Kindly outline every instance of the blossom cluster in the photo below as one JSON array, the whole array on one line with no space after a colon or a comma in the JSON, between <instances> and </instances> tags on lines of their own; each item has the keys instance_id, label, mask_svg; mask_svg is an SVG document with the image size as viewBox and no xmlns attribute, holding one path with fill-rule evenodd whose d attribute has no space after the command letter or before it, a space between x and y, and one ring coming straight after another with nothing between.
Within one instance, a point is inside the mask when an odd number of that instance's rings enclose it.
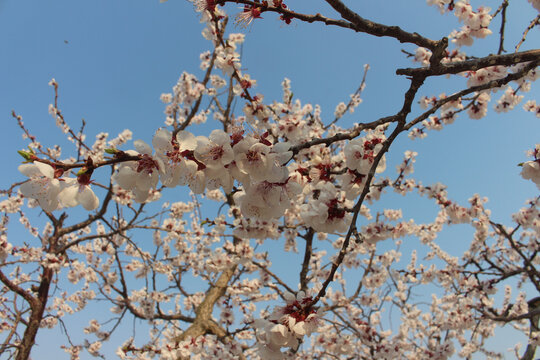
<instances>
[{"instance_id":1,"label":"blossom cluster","mask_svg":"<svg viewBox=\"0 0 540 360\"><path fill-rule=\"evenodd\" d=\"M324 123L321 107L296 100L289 79L282 81L283 99L269 104L262 95L252 93L257 82L243 71L239 49L244 34L224 34L225 12L216 0L193 0L195 7L206 26L202 35L213 43L215 49L201 54L201 70L207 73L203 80L184 72L170 93L160 95L165 105L165 126L154 133L150 143L136 139L131 150L121 149L131 137L129 130L108 141L108 133L99 133L94 144L87 147L84 134L74 134L55 103L49 109L57 124L77 146L81 161L60 159L60 147L46 150L32 137L30 151L20 151L26 162L18 170L28 178L0 204L0 272L13 280L1 279L0 332L16 328L10 307L21 304L20 293L33 297L52 283L57 287L39 325L50 329L62 323L64 316L84 310L91 301L109 302L111 319L97 314L84 329L85 341L62 347L75 360L86 350L93 357L104 357L102 348L127 313L150 324L147 340L130 338L116 349L120 359L237 358L271 359L335 357L445 359L455 356L498 355L487 350L486 339L493 336L499 320L511 322L537 345L539 336L520 321L531 309L524 292L512 293L511 288L539 282L534 266L538 265L539 197L514 214L512 227L496 223L482 196L474 194L464 205L452 199L443 183L426 185L412 177L418 153L407 149L393 176L386 166L393 160L386 152L402 130L414 138L425 138L427 130L440 130L456 121L461 111L474 120L486 117L491 99L500 92L493 109L500 113L515 109L539 74L534 69L510 85L471 92L462 97L444 93L419 99L422 114L415 119L391 117L342 127L342 117L352 114L362 103L363 82L347 103L340 102L333 113L335 120ZM474 11L468 1L427 0L443 12L452 11L465 26L451 35L456 46L471 45L473 38L487 37L492 18L487 7ZM381 209L373 205L386 191L410 197L411 201L430 201L435 212L422 223L408 218L408 212L397 207ZM267 240L281 240L285 256L300 256L299 291L293 293L279 261L273 263ZM495 65L459 74L467 79L467 88L488 85L520 70L523 65L511 67ZM469 224L471 241L460 258L445 250L445 241L436 241L443 229L456 224ZM281 10L280 19L289 24L292 18L282 0L246 4L236 18L240 25L252 24L270 5ZM7 237L8 214L19 214L20 224L39 241L37 246L14 244ZM65 226L66 215L58 211L79 205L90 212L99 208L97 186L105 193L100 210L78 224ZM540 187L540 144L535 145L530 161L522 163L521 176ZM48 221L39 231L23 213L24 197L45 211ZM419 46L414 55L415 60L429 67L433 51ZM168 188L187 187L192 201L175 201ZM462 50L447 51L441 63L448 64L466 59ZM520 279L506 288L502 305L491 297L512 277ZM197 126L210 120L222 127L203 135ZM222 205L211 218L202 206L213 201ZM113 167L107 184L100 184L99 169ZM534 99L525 103L524 110L540 114ZM237 114L233 109L236 101L243 104ZM160 208L150 203L167 198ZM149 234L139 239L134 230ZM71 292L63 291L64 277ZM418 300L420 292L433 295ZM15 293L12 302L4 294ZM396 311L401 321L394 325Z\"/></svg>"},{"instance_id":2,"label":"blossom cluster","mask_svg":"<svg viewBox=\"0 0 540 360\"><path fill-rule=\"evenodd\" d=\"M312 297L307 296L302 290L295 295L288 293L285 294L286 305L281 307L275 307L274 311L269 315L267 319L256 319L254 325L257 330L258 347L262 358L267 359L282 359L281 347L288 347L292 349L298 348L299 340L305 336L309 336L318 328L321 314L311 307Z\"/></svg>"},{"instance_id":3,"label":"blossom cluster","mask_svg":"<svg viewBox=\"0 0 540 360\"><path fill-rule=\"evenodd\" d=\"M530 161L525 162L521 164L522 168L521 175L524 179L533 181L540 190L540 144L536 144L536 145L533 151L531 151L531 155L534 159Z\"/></svg>"},{"instance_id":4,"label":"blossom cluster","mask_svg":"<svg viewBox=\"0 0 540 360\"><path fill-rule=\"evenodd\" d=\"M19 171L29 177L29 181L21 185L20 190L23 196L37 200L40 206L46 211L52 211L66 207L73 207L80 204L87 210L93 210L97 208L99 204L99 200L90 187L90 177L86 174L82 174L75 178L58 178L57 174L52 166L38 161L33 162L35 163L19 165Z\"/></svg>"}]
</instances>

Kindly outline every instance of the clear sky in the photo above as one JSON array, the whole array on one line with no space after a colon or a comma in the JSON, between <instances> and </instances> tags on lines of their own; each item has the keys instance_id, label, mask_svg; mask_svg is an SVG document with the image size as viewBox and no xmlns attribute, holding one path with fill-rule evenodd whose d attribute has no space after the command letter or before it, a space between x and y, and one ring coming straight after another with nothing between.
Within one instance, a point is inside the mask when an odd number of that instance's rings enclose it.
<instances>
[{"instance_id":1,"label":"clear sky","mask_svg":"<svg viewBox=\"0 0 540 360\"><path fill-rule=\"evenodd\" d=\"M47 110L55 95L48 83L54 77L60 85L59 106L68 122L77 130L84 117L89 140L102 130L114 135L128 127L134 132L134 138L150 142L155 130L164 124L164 106L159 99L160 93L169 92L183 70L203 77L199 65L199 54L212 46L201 35L202 25L191 4L184 0L170 0L162 5L156 0L100 0L84 1L62 0L0 0L0 118L2 122L0 145L3 154L0 189L24 178L17 170L20 159L15 151L27 146L11 114L12 109L23 116L26 125L46 145L51 146L62 138ZM415 48L391 39L371 37L343 29L294 21L288 27L272 14L263 14L264 19L256 21L246 29L230 27L230 32L247 32L243 52L243 70L259 82L254 91L264 94L267 100L281 100L281 82L285 76L291 79L294 95L305 103L320 104L327 119L331 119L337 102L347 101L360 82L364 64L371 64L362 103L354 114L344 117L343 126L394 114L400 106L408 81L395 75L395 68L416 66L400 50L414 52ZM405 137L397 142L389 156L389 171L393 171L405 150L418 151L415 176L426 184L440 181L448 185L450 197L463 203L476 192L488 197L496 219L503 222L527 200L539 194L532 182L521 179L517 164L527 160L524 153L540 141L540 120L520 107L508 114L495 114L491 105L488 118L475 121L462 117L441 132L429 132L427 139L412 141ZM381 0L377 1L358 1L355 8L363 17L439 39L460 26L453 15L441 16L435 8L426 6L424 0ZM505 49L511 51L536 11L524 0L510 2ZM389 195L381 205L404 209L405 216L423 217L431 207ZM435 95L463 88L466 81L437 78L428 82L418 95ZM288 0L287 4L295 10L337 17L336 12L319 0ZM500 18L496 18L493 37L468 55L478 55L497 51ZM540 45L539 29L533 29L521 51ZM538 88L534 88L523 100L540 99ZM485 0L495 8L499 2ZM474 8L483 2L472 1ZM231 15L236 6L228 6Z\"/></svg>"}]
</instances>

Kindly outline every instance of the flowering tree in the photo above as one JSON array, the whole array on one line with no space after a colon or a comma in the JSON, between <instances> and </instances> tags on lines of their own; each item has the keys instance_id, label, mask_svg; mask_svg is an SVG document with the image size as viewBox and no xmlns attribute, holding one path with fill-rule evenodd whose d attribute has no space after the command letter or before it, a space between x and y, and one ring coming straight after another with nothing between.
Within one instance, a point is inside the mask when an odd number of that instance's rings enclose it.
<instances>
[{"instance_id":1,"label":"flowering tree","mask_svg":"<svg viewBox=\"0 0 540 360\"><path fill-rule=\"evenodd\" d=\"M14 111L13 115L28 142L28 149L18 151L24 161L18 170L25 176L2 192L0 240L1 352L6 358L29 359L39 329L59 327L66 330L65 341L60 344L73 360L85 353L102 358L102 344L118 335L120 326L132 318L146 320L144 337L125 336L115 354L122 359L282 359L286 358L317 359L444 359L454 356L469 358L475 354L492 358L503 356L487 342L506 323L523 334L524 346L515 346L516 357L532 360L540 342L539 195L514 214L509 225L494 221L483 197L474 194L466 205L451 200L443 184L424 185L412 176L417 152L406 151L396 173L386 168L386 155L398 137L420 139L457 121L483 118L491 106L497 113L521 108L540 117L540 104L522 100L539 75L540 49L522 50L529 32L540 23L540 2L531 0L531 23L523 25L523 35L511 54L503 50L509 0L503 0L496 9L474 8L468 1L427 0L443 14L452 12L464 26L439 40L365 19L340 0L326 0L336 16L298 12L283 1L219 0L192 0L213 49L201 55L202 78L184 72L171 92L160 97L166 105L166 124L154 132L151 145L139 139L131 143L132 133L128 129L113 139L101 132L93 143L69 125L58 105L58 84L53 78L54 102L48 110L73 146L66 158L59 146L45 147ZM226 29L229 24L250 25L261 20L263 14L291 23L318 23L379 37L388 37L416 48L404 54L418 64L414 67L396 69L396 74L407 78L410 84L398 101L399 111L344 127L341 120L360 105L369 66L364 67L364 79L349 101L337 104L333 119L323 117L319 105L303 104L294 97L289 79L282 82L283 101L268 102L252 90L256 82L242 68L239 48L245 36ZM427 223L404 218L402 210L389 207L379 211L375 207L384 191L432 200L438 210ZM461 257L454 257L437 241L442 229L455 224L467 224L474 230ZM106 303L108 313L92 314L84 332L87 340L77 343L65 319L85 312L93 302ZM297 261L297 273L282 277L275 269L276 255L268 250L270 240L277 240ZM465 47L492 34L494 19L500 18L499 47L487 55L466 55ZM459 91L437 95L421 93L424 82L443 75L462 79ZM520 164L523 181L533 181L540 190L540 144L531 144L530 158ZM30 236L26 239L10 237L9 223L18 218ZM400 249L405 239L417 239L419 249L407 254ZM209 121L215 125L211 133L197 136L197 125ZM227 3L243 4L239 14L229 18ZM181 200L169 189L180 188L191 197Z\"/></svg>"}]
</instances>

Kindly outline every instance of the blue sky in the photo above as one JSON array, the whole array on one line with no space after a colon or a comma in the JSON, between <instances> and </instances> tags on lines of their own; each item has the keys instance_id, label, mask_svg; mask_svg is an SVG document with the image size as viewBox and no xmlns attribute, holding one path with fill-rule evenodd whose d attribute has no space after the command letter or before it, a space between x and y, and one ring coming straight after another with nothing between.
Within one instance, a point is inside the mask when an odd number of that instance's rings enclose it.
<instances>
[{"instance_id":1,"label":"blue sky","mask_svg":"<svg viewBox=\"0 0 540 360\"><path fill-rule=\"evenodd\" d=\"M59 106L68 122L77 130L82 118L86 119L88 140L104 130L114 136L125 128L133 130L135 138L150 142L154 132L164 121L164 107L159 99L160 93L169 92L183 70L203 77L199 67L199 54L212 46L200 34L203 27L188 1L170 0L162 5L156 0L106 0L78 1L0 0L0 95L0 115L3 129L0 133L0 147L3 153L0 189L23 179L16 169L21 160L15 152L26 146L11 115L12 110L23 116L26 125L44 144L51 146L60 140L61 134L48 113L48 105L53 101L53 90L47 83L54 77L60 85ZM230 27L229 32L246 32L246 41L243 47L243 70L259 82L254 92L263 93L268 101L281 99L281 82L285 76L291 79L294 95L305 103L320 104L327 119L332 118L336 103L347 100L361 82L364 63L370 65L363 101L355 113L344 117L342 125L346 127L355 122L370 121L396 113L409 82L395 74L395 68L416 66L401 53L401 49L413 52L415 48L392 39L371 37L343 29L294 21L288 27L271 14L263 14L264 20L257 20L246 29ZM539 142L540 126L537 118L519 108L507 114L495 114L491 106L488 117L478 121L461 118L441 132L429 132L427 139L411 141L405 137L398 141L389 155L389 172L400 161L404 150L417 150L416 177L426 183L443 182L449 186L450 197L463 203L475 192L489 197L495 220L503 222L528 199L539 194L534 184L521 179L517 163L527 160L524 152ZM359 2L354 9L367 18L387 24L392 24L438 39L460 26L453 15L440 15L436 9L427 7L424 1L381 0L377 2ZM525 1L510 3L505 48L511 51L536 11ZM390 195L381 206L402 207L406 217L430 218L433 205ZM435 95L463 88L466 79L448 80L442 77L427 82L418 95ZM295 10L337 16L329 6L314 0L289 0L288 4ZM478 55L497 51L498 37L494 35L470 55ZM539 43L540 37L536 28L521 49L526 50ZM538 89L533 87L523 100L540 99ZM501 18L496 18L493 30L497 32ZM237 5L228 6L230 14ZM498 2L488 1L494 8ZM473 0L474 7L481 3Z\"/></svg>"}]
</instances>

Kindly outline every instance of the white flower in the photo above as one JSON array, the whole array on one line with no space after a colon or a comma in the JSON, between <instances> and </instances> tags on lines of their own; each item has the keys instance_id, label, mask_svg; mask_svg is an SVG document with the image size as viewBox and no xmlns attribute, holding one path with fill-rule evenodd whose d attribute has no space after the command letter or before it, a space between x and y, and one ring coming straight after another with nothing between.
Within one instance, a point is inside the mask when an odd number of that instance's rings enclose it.
<instances>
[{"instance_id":1,"label":"white flower","mask_svg":"<svg viewBox=\"0 0 540 360\"><path fill-rule=\"evenodd\" d=\"M268 180L271 175L273 157L269 156L270 151L270 147L264 144L260 143L253 137L249 137L242 140L234 146L235 158L236 165L238 169L251 177L252 181L257 182Z\"/></svg>"},{"instance_id":2,"label":"white flower","mask_svg":"<svg viewBox=\"0 0 540 360\"><path fill-rule=\"evenodd\" d=\"M129 150L125 153L129 155L141 155L139 161L129 161L122 163L114 178L118 185L124 189L132 191L135 196L135 201L140 203L146 201L150 194L150 190L155 188L159 179L159 170L164 168L163 163L158 157L152 157L152 148L142 140L138 140L133 143L137 151Z\"/></svg>"},{"instance_id":3,"label":"white flower","mask_svg":"<svg viewBox=\"0 0 540 360\"><path fill-rule=\"evenodd\" d=\"M421 63L426 66L429 65L430 59L432 55L431 51L423 47L416 48L414 60Z\"/></svg>"},{"instance_id":4,"label":"white flower","mask_svg":"<svg viewBox=\"0 0 540 360\"><path fill-rule=\"evenodd\" d=\"M473 105L468 109L467 113L468 113L470 118L473 119L477 120L483 118L487 113L487 109L488 111L487 105L491 97L488 93L481 93L478 97Z\"/></svg>"},{"instance_id":5,"label":"white flower","mask_svg":"<svg viewBox=\"0 0 540 360\"><path fill-rule=\"evenodd\" d=\"M280 347L285 347L296 348L300 339L307 335L308 336L317 329L321 315L320 313L311 307L312 297L306 296L303 291L299 291L296 297L289 293L285 294L286 305L276 307L271 315L266 319L258 319L254 321L254 325L257 330L259 342L259 354L265 359L281 359L282 355L280 351Z\"/></svg>"},{"instance_id":6,"label":"white flower","mask_svg":"<svg viewBox=\"0 0 540 360\"><path fill-rule=\"evenodd\" d=\"M218 189L222 187L225 193L231 193L234 184L234 180L226 168L217 169L213 168L204 168L204 173L206 180L206 188L210 190Z\"/></svg>"},{"instance_id":7,"label":"white flower","mask_svg":"<svg viewBox=\"0 0 540 360\"><path fill-rule=\"evenodd\" d=\"M351 220L351 215L346 211L343 197L333 184L328 182L318 182L313 189L313 196L309 200L307 204L303 204L300 208L300 215L306 224L321 232L331 233L338 232L346 232Z\"/></svg>"},{"instance_id":8,"label":"white flower","mask_svg":"<svg viewBox=\"0 0 540 360\"><path fill-rule=\"evenodd\" d=\"M215 60L215 66L222 70L223 74L229 77L236 71L240 68L239 56L236 52L232 51L221 51L218 55Z\"/></svg>"},{"instance_id":9,"label":"white flower","mask_svg":"<svg viewBox=\"0 0 540 360\"><path fill-rule=\"evenodd\" d=\"M197 160L205 165L206 167L217 168L223 167L234 160L234 153L230 144L230 138L228 134L221 130L216 129L210 134L209 138L203 137L197 137L197 145L194 151L194 155Z\"/></svg>"},{"instance_id":10,"label":"white flower","mask_svg":"<svg viewBox=\"0 0 540 360\"><path fill-rule=\"evenodd\" d=\"M523 164L522 168L521 175L524 179L533 181L540 190L540 160L535 160L533 161L528 161L524 163Z\"/></svg>"},{"instance_id":11,"label":"white flower","mask_svg":"<svg viewBox=\"0 0 540 360\"><path fill-rule=\"evenodd\" d=\"M291 197L297 194L301 191L299 184L293 181L289 181L282 183L271 183L264 181L252 185L244 184L245 188L244 192L236 194L236 199L240 205L241 210L243 215L249 218L254 218L260 220L269 220L273 218L277 218L282 216L290 205Z\"/></svg>"},{"instance_id":12,"label":"white flower","mask_svg":"<svg viewBox=\"0 0 540 360\"><path fill-rule=\"evenodd\" d=\"M216 10L216 1L214 0L189 0L192 1L195 7L195 10L198 12L210 11L212 12Z\"/></svg>"},{"instance_id":13,"label":"white flower","mask_svg":"<svg viewBox=\"0 0 540 360\"><path fill-rule=\"evenodd\" d=\"M159 165L163 167L160 172L160 178L163 185L170 187L174 187L178 185L188 185L193 192L197 194L203 193L206 185L206 174L202 171L205 166L201 163L197 163L194 155L194 151L197 146L197 141L204 137L196 137L191 133L187 131L179 131L176 136L175 141L172 140L172 133L165 129L161 129L156 132L152 142L156 152L156 156L160 161Z\"/></svg>"},{"instance_id":14,"label":"white flower","mask_svg":"<svg viewBox=\"0 0 540 360\"><path fill-rule=\"evenodd\" d=\"M28 198L36 199L43 210L50 212L56 210L59 206L58 195L61 189L59 180L54 178L54 170L52 166L36 161L35 163L29 164L23 164L18 167L19 171L31 179L19 187L22 195Z\"/></svg>"},{"instance_id":15,"label":"white flower","mask_svg":"<svg viewBox=\"0 0 540 360\"><path fill-rule=\"evenodd\" d=\"M8 241L7 237L5 234L1 234L3 235L0 235L0 263L6 262L5 261L10 254L11 256L11 251L13 247Z\"/></svg>"},{"instance_id":16,"label":"white flower","mask_svg":"<svg viewBox=\"0 0 540 360\"><path fill-rule=\"evenodd\" d=\"M370 134L364 138L356 139L351 140L345 147L344 151L347 167L352 170L356 170L359 174L367 175L373 164L376 157L383 147L384 135L380 136L374 134ZM378 164L376 170L377 174L383 172L386 168L386 159L384 154Z\"/></svg>"},{"instance_id":17,"label":"white flower","mask_svg":"<svg viewBox=\"0 0 540 360\"><path fill-rule=\"evenodd\" d=\"M351 200L355 199L358 195L360 195L364 188L367 175L363 175L351 170L349 170L340 176L340 179L342 183L342 189L345 193L347 199Z\"/></svg>"},{"instance_id":18,"label":"white flower","mask_svg":"<svg viewBox=\"0 0 540 360\"><path fill-rule=\"evenodd\" d=\"M289 150L290 146L288 143L279 143L273 146L264 144L254 137L246 137L234 146L235 158L236 167L243 173L249 175L252 182L258 182L265 181L273 183L282 182L287 178L288 173L286 168L282 164L286 163L290 158L292 154ZM242 181L242 176L240 175L238 180Z\"/></svg>"},{"instance_id":19,"label":"white flower","mask_svg":"<svg viewBox=\"0 0 540 360\"><path fill-rule=\"evenodd\" d=\"M190 155L197 145L197 141L194 135L186 131L182 131L178 132L173 142L171 131L164 129L159 129L154 136L152 142L157 156L163 164L163 168L160 173L160 179L163 185L169 187L174 187L179 184L184 185L188 184L188 179L194 176L197 167L195 163L188 159Z\"/></svg>"},{"instance_id":20,"label":"white flower","mask_svg":"<svg viewBox=\"0 0 540 360\"><path fill-rule=\"evenodd\" d=\"M527 111L532 112L536 114L536 117L540 117L540 105L537 105L535 100L528 100L524 105L524 110Z\"/></svg>"},{"instance_id":21,"label":"white flower","mask_svg":"<svg viewBox=\"0 0 540 360\"><path fill-rule=\"evenodd\" d=\"M87 177L82 176L77 179L69 178L64 179L62 189L58 195L58 198L61 204L65 207L73 207L81 204L86 210L90 211L96 209L99 205L99 199L90 188L89 181L80 180Z\"/></svg>"}]
</instances>

